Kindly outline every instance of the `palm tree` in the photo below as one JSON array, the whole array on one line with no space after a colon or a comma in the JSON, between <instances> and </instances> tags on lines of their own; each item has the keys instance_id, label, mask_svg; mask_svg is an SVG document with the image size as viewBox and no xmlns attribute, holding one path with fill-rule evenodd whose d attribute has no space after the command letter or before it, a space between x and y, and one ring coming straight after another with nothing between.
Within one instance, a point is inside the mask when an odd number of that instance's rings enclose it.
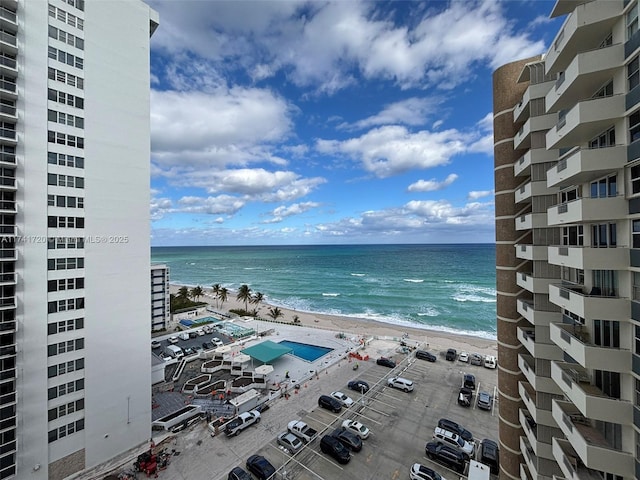
<instances>
[{"instance_id":1,"label":"palm tree","mask_svg":"<svg viewBox=\"0 0 640 480\"><path fill-rule=\"evenodd\" d=\"M260 292L256 292L253 296L251 300L251 304L252 303L259 307L260 303L262 302L264 298L264 294L263 294Z\"/></svg>"},{"instance_id":2,"label":"palm tree","mask_svg":"<svg viewBox=\"0 0 640 480\"><path fill-rule=\"evenodd\" d=\"M251 290L248 285L245 284L241 286L240 287L237 294L236 299L240 301L243 301L245 306L245 311L247 311L247 304L251 299Z\"/></svg>"},{"instance_id":3,"label":"palm tree","mask_svg":"<svg viewBox=\"0 0 640 480\"><path fill-rule=\"evenodd\" d=\"M269 309L268 316L272 318L275 322L279 318L283 316L284 316L284 314L279 307L272 307L270 308Z\"/></svg>"},{"instance_id":4,"label":"palm tree","mask_svg":"<svg viewBox=\"0 0 640 480\"><path fill-rule=\"evenodd\" d=\"M228 289L224 287L221 287L218 292L217 294L216 301L219 299L221 303L221 307L228 299Z\"/></svg>"},{"instance_id":5,"label":"palm tree","mask_svg":"<svg viewBox=\"0 0 640 480\"><path fill-rule=\"evenodd\" d=\"M218 298L221 288L220 284L216 284L212 285L212 292L214 295L216 302L216 309L218 306Z\"/></svg>"},{"instance_id":6,"label":"palm tree","mask_svg":"<svg viewBox=\"0 0 640 480\"><path fill-rule=\"evenodd\" d=\"M201 286L197 286L193 288L192 288L190 292L190 295L192 299L197 300L202 296L204 292Z\"/></svg>"},{"instance_id":7,"label":"palm tree","mask_svg":"<svg viewBox=\"0 0 640 480\"><path fill-rule=\"evenodd\" d=\"M176 297L182 300L187 300L189 297L189 290L186 286L182 286L178 291Z\"/></svg>"}]
</instances>

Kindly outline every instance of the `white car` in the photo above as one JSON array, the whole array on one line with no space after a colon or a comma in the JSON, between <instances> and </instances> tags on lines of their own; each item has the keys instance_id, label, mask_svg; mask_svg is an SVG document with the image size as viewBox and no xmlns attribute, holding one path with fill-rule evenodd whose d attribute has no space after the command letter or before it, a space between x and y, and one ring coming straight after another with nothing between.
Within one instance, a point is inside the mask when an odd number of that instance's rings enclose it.
<instances>
[{"instance_id":1,"label":"white car","mask_svg":"<svg viewBox=\"0 0 640 480\"><path fill-rule=\"evenodd\" d=\"M205 331L202 329L197 329L196 332L198 335L199 336L203 336L205 335Z\"/></svg>"},{"instance_id":2,"label":"white car","mask_svg":"<svg viewBox=\"0 0 640 480\"><path fill-rule=\"evenodd\" d=\"M410 480L447 480L439 474L430 468L415 462L411 468L410 473Z\"/></svg>"},{"instance_id":3,"label":"white car","mask_svg":"<svg viewBox=\"0 0 640 480\"><path fill-rule=\"evenodd\" d=\"M169 343L174 344L178 343L179 340L178 337L174 336L171 336L168 340Z\"/></svg>"},{"instance_id":4,"label":"white car","mask_svg":"<svg viewBox=\"0 0 640 480\"><path fill-rule=\"evenodd\" d=\"M219 347L224 345L224 342L220 339L217 337L213 337L211 340L212 343L215 344L216 347Z\"/></svg>"},{"instance_id":5,"label":"white car","mask_svg":"<svg viewBox=\"0 0 640 480\"><path fill-rule=\"evenodd\" d=\"M331 393L331 397L332 397L339 401L343 406L347 408L353 405L354 401L348 396L341 392L337 391Z\"/></svg>"},{"instance_id":6,"label":"white car","mask_svg":"<svg viewBox=\"0 0 640 480\"><path fill-rule=\"evenodd\" d=\"M369 429L361 423L353 420L345 420L342 424L342 429L350 432L356 435L363 440L367 439L370 433Z\"/></svg>"},{"instance_id":7,"label":"white car","mask_svg":"<svg viewBox=\"0 0 640 480\"><path fill-rule=\"evenodd\" d=\"M468 352L464 351L461 351L459 355L458 360L462 362L468 363L469 361L469 356Z\"/></svg>"}]
</instances>

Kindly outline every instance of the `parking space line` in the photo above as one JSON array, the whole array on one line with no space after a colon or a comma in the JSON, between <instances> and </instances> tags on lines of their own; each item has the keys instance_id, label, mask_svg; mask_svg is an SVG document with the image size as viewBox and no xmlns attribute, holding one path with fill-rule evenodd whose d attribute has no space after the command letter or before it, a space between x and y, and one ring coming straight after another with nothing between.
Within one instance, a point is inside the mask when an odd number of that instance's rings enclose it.
<instances>
[{"instance_id":1,"label":"parking space line","mask_svg":"<svg viewBox=\"0 0 640 480\"><path fill-rule=\"evenodd\" d=\"M300 466L319 479L324 480L324 477L320 476L314 471L305 466L305 465L292 456L288 455L286 460L280 468L276 469L276 473L280 473L280 474L284 479L287 473L285 469L288 463L292 461L297 465ZM317 456L321 456L319 453L312 449L307 449L307 452L311 452ZM280 448L273 445L270 443L268 444L273 448L279 450L283 453ZM305 444L299 452L303 451L309 444Z\"/></svg>"},{"instance_id":2,"label":"parking space line","mask_svg":"<svg viewBox=\"0 0 640 480\"><path fill-rule=\"evenodd\" d=\"M473 410L475 410L477 405L478 399L478 393L480 392L480 388L481 382L477 382L479 383L476 386L475 397L475 401L473 405Z\"/></svg>"}]
</instances>

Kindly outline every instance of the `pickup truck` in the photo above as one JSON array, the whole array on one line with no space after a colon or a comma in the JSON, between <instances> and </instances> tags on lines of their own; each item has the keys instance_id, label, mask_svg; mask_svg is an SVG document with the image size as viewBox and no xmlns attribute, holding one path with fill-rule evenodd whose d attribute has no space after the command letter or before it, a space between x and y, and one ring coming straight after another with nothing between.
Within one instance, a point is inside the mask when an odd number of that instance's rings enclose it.
<instances>
[{"instance_id":1,"label":"pickup truck","mask_svg":"<svg viewBox=\"0 0 640 480\"><path fill-rule=\"evenodd\" d=\"M228 436L234 436L239 434L243 430L253 424L256 424L260 422L260 413L256 410L250 410L252 411L245 412L239 415L235 418L226 424L225 429L225 434Z\"/></svg>"},{"instance_id":2,"label":"pickup truck","mask_svg":"<svg viewBox=\"0 0 640 480\"><path fill-rule=\"evenodd\" d=\"M306 443L310 443L317 434L316 430L308 426L305 422L299 421L290 421L287 427L288 431L292 433L302 440Z\"/></svg>"}]
</instances>

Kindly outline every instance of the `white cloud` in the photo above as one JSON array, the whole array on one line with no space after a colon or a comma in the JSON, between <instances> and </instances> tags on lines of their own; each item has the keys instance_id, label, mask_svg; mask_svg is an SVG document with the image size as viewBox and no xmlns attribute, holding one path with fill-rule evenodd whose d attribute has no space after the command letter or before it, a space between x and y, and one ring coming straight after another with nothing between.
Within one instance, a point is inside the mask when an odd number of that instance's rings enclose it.
<instances>
[{"instance_id":1,"label":"white cloud","mask_svg":"<svg viewBox=\"0 0 640 480\"><path fill-rule=\"evenodd\" d=\"M495 194L494 190L485 190L483 191L470 191L467 196L469 200L475 200L489 196L491 196Z\"/></svg>"},{"instance_id":2,"label":"white cloud","mask_svg":"<svg viewBox=\"0 0 640 480\"><path fill-rule=\"evenodd\" d=\"M454 130L448 130L440 132L421 131L413 133L401 126L388 126L374 129L359 137L343 141L329 140L318 140L315 145L320 152L328 154L342 154L361 162L362 168L380 178L384 178L414 169L425 169L448 164L451 157L466 150L465 144L469 141L469 136Z\"/></svg>"},{"instance_id":3,"label":"white cloud","mask_svg":"<svg viewBox=\"0 0 640 480\"><path fill-rule=\"evenodd\" d=\"M213 214L217 215L222 214L232 215L241 209L246 204L242 199L228 195L220 195L213 197L210 196L205 198L193 196L186 196L179 199L178 202L180 206L179 212Z\"/></svg>"},{"instance_id":4,"label":"white cloud","mask_svg":"<svg viewBox=\"0 0 640 480\"><path fill-rule=\"evenodd\" d=\"M314 208L316 208L321 205L316 202L305 202L293 204L289 206L280 206L276 208L270 212L271 218L262 223L278 223L289 217L302 214Z\"/></svg>"},{"instance_id":5,"label":"white cloud","mask_svg":"<svg viewBox=\"0 0 640 480\"><path fill-rule=\"evenodd\" d=\"M410 98L389 104L384 107L382 111L372 116L356 122L348 127L352 129L359 129L368 128L374 126L396 124L401 124L413 126L423 125L429 116L436 112L438 106L442 103L443 99L436 96L426 98Z\"/></svg>"},{"instance_id":6,"label":"white cloud","mask_svg":"<svg viewBox=\"0 0 640 480\"><path fill-rule=\"evenodd\" d=\"M458 178L458 174L449 174L446 179L440 182L434 179L426 180L419 180L411 185L406 189L410 192L425 192L436 191L441 190L452 184Z\"/></svg>"},{"instance_id":7,"label":"white cloud","mask_svg":"<svg viewBox=\"0 0 640 480\"><path fill-rule=\"evenodd\" d=\"M273 161L283 163L282 159L272 156L270 144L285 139L292 127L290 116L291 108L284 99L267 90L236 88L209 94L198 92L155 91L151 92L151 139L153 160L160 165L185 167L195 165L224 166L230 164L245 164L252 161Z\"/></svg>"},{"instance_id":8,"label":"white cloud","mask_svg":"<svg viewBox=\"0 0 640 480\"><path fill-rule=\"evenodd\" d=\"M150 204L150 216L152 220L158 220L164 217L164 215L173 211L171 199L167 198L155 198L155 196L152 196Z\"/></svg>"},{"instance_id":9,"label":"white cloud","mask_svg":"<svg viewBox=\"0 0 640 480\"><path fill-rule=\"evenodd\" d=\"M376 2L354 1L346 2L283 1L279 2L151 2L159 12L164 23L152 39L153 46L174 54L187 51L229 69L242 69L255 81L274 76L279 71L285 72L288 80L299 86L309 86L328 94L357 82L356 74L371 79L384 79L395 82L403 88L435 86L447 89L473 78L476 63L484 63L493 68L512 60L542 53L545 49L544 42L530 40L528 32L516 32L503 13L501 4L492 0L430 4L430 8L415 7L409 2L407 8L413 8L414 21L409 24L398 24L389 16L384 17ZM189 56L184 61L194 61Z\"/></svg>"}]
</instances>

